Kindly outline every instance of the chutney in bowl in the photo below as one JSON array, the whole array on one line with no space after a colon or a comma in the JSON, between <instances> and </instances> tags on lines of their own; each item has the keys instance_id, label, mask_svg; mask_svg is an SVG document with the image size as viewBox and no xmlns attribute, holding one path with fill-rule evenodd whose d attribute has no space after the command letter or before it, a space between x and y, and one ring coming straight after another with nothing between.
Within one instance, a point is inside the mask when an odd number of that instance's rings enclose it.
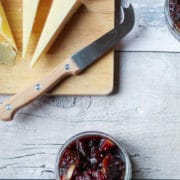
<instances>
[{"instance_id":1,"label":"chutney in bowl","mask_svg":"<svg viewBox=\"0 0 180 180\"><path fill-rule=\"evenodd\" d=\"M131 179L131 166L129 158L127 153L125 149L122 144L118 142L113 138L109 135L102 132L91 131L89 132L84 132L74 136L66 142L64 146L60 150L57 157L56 164L56 179L59 180L119 180L124 179L126 180Z\"/></svg>"}]
</instances>

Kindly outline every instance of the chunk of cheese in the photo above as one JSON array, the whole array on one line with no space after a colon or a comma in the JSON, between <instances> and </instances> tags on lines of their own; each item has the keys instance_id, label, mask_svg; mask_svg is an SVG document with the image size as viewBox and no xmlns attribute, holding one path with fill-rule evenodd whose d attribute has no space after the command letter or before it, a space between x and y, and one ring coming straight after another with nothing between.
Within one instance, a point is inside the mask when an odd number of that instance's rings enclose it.
<instances>
[{"instance_id":1,"label":"chunk of cheese","mask_svg":"<svg viewBox=\"0 0 180 180\"><path fill-rule=\"evenodd\" d=\"M37 13L38 7L40 0L23 0L23 52L22 50L23 57L25 57L25 53L26 54L29 42L29 41L33 27L35 20L36 15Z\"/></svg>"},{"instance_id":2,"label":"chunk of cheese","mask_svg":"<svg viewBox=\"0 0 180 180\"><path fill-rule=\"evenodd\" d=\"M74 13L78 8L80 6L81 2L80 0L53 0L47 19L44 26L40 37L35 51L31 62L31 66L32 66L36 63L40 56L48 50L53 43L55 39L56 39L58 35L62 30L64 26L68 21Z\"/></svg>"},{"instance_id":3,"label":"chunk of cheese","mask_svg":"<svg viewBox=\"0 0 180 180\"><path fill-rule=\"evenodd\" d=\"M9 43L1 42L0 43L0 63L6 64L9 65L14 65L14 61L16 57L17 52L16 51Z\"/></svg>"},{"instance_id":4,"label":"chunk of cheese","mask_svg":"<svg viewBox=\"0 0 180 180\"><path fill-rule=\"evenodd\" d=\"M8 21L6 17L4 9L0 0L0 36L2 36L13 48L17 50L16 44L13 36L12 32L8 23Z\"/></svg>"}]
</instances>

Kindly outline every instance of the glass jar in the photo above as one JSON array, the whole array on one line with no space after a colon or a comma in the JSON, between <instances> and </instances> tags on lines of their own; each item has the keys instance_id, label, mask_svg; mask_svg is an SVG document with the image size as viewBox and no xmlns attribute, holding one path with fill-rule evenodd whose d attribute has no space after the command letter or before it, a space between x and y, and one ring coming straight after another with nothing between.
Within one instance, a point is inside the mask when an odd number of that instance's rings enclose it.
<instances>
[{"instance_id":1,"label":"glass jar","mask_svg":"<svg viewBox=\"0 0 180 180\"><path fill-rule=\"evenodd\" d=\"M83 138L96 136L108 139L112 141L119 150L118 153L121 158L122 156L123 161L125 165L125 173L124 180L130 180L132 177L132 170L130 160L127 152L122 144L114 139L114 138L109 135L102 132L94 131L87 131L89 132L84 132L76 135L74 136L68 140L66 142L62 147L59 152L57 156L55 169L56 173L56 180L60 180L61 174L59 166L60 161L64 152L69 145L73 142L74 142L79 139Z\"/></svg>"},{"instance_id":2,"label":"glass jar","mask_svg":"<svg viewBox=\"0 0 180 180\"><path fill-rule=\"evenodd\" d=\"M167 25L172 34L180 41L180 0L165 0L165 16Z\"/></svg>"}]
</instances>

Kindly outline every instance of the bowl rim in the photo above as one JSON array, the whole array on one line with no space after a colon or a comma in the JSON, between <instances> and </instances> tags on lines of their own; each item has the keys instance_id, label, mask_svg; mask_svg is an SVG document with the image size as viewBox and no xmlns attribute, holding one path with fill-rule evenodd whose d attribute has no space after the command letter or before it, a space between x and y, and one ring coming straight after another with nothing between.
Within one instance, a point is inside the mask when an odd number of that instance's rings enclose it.
<instances>
[{"instance_id":1,"label":"bowl rim","mask_svg":"<svg viewBox=\"0 0 180 180\"><path fill-rule=\"evenodd\" d=\"M56 179L56 180L60 180L59 171L59 161L62 154L69 144L75 140L81 137L85 136L94 135L98 135L107 138L111 140L117 145L121 152L123 156L125 163L125 175L124 180L128 180L132 179L132 168L129 156L124 146L121 142L116 140L115 138L108 134L100 131L85 131L80 133L79 133L75 135L68 139L65 143L60 149L58 152L56 159L55 167Z\"/></svg>"}]
</instances>

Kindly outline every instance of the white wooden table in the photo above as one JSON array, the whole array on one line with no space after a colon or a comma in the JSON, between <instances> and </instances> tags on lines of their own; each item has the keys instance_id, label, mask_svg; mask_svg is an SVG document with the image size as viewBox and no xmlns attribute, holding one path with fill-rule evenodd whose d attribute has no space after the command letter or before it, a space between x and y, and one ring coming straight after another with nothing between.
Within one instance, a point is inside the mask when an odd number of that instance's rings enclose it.
<instances>
[{"instance_id":1,"label":"white wooden table","mask_svg":"<svg viewBox=\"0 0 180 180\"><path fill-rule=\"evenodd\" d=\"M115 85L115 91L112 95L103 97L44 97L19 111L15 117L14 121L6 123L0 121L0 178L39 178L43 179L54 178L54 166L57 153L59 149L66 140L77 133L89 130L99 130L108 133L124 143L130 156L133 166L133 178L159 178L180 179L180 74L180 43L171 35L166 26L164 20L164 0L130 0L135 8L136 18L136 24L134 30L119 44L120 53L116 53L119 58L116 63L116 69L120 70L116 72ZM4 96L0 96L1 103L8 97Z\"/></svg>"}]
</instances>

